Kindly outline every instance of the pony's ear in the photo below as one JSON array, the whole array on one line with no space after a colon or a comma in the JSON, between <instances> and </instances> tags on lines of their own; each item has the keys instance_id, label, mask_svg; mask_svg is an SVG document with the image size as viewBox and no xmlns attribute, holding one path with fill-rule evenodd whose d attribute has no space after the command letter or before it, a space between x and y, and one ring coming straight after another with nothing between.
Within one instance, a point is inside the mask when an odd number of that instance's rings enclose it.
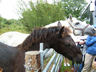
<instances>
[{"instance_id":1,"label":"pony's ear","mask_svg":"<svg viewBox=\"0 0 96 72\"><path fill-rule=\"evenodd\" d=\"M62 38L62 34L64 33L65 27L64 26L60 29L58 37L61 38Z\"/></svg>"},{"instance_id":2,"label":"pony's ear","mask_svg":"<svg viewBox=\"0 0 96 72\"><path fill-rule=\"evenodd\" d=\"M62 27L62 25L60 21L59 20L57 26L60 27Z\"/></svg>"},{"instance_id":3,"label":"pony's ear","mask_svg":"<svg viewBox=\"0 0 96 72\"><path fill-rule=\"evenodd\" d=\"M72 23L72 15L70 13L69 18Z\"/></svg>"},{"instance_id":4,"label":"pony's ear","mask_svg":"<svg viewBox=\"0 0 96 72\"><path fill-rule=\"evenodd\" d=\"M59 38L63 38L71 33L72 33L70 29L67 27L63 27L65 26L61 27L61 29L59 31L58 36Z\"/></svg>"}]
</instances>

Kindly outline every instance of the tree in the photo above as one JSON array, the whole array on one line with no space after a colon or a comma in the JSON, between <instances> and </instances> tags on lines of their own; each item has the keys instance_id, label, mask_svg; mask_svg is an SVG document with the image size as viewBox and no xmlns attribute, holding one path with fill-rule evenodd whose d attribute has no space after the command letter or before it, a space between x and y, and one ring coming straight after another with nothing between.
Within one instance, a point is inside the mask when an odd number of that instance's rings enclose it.
<instances>
[{"instance_id":1,"label":"tree","mask_svg":"<svg viewBox=\"0 0 96 72\"><path fill-rule=\"evenodd\" d=\"M87 3L86 4L85 0L61 0L63 1L63 5L64 13L68 18L70 13L71 14L73 15L71 16L78 17L80 16L81 9L82 10Z\"/></svg>"},{"instance_id":2,"label":"tree","mask_svg":"<svg viewBox=\"0 0 96 72\"><path fill-rule=\"evenodd\" d=\"M39 3L36 5L34 5L31 1L30 4L30 9L28 9L22 12L22 17L24 18L21 18L23 22L23 24L27 27L28 27L29 30L32 30L33 27L37 27L47 25L45 24L49 24L58 20L64 20L65 18L64 11L63 11L61 2L57 4L53 4L43 3Z\"/></svg>"}]
</instances>

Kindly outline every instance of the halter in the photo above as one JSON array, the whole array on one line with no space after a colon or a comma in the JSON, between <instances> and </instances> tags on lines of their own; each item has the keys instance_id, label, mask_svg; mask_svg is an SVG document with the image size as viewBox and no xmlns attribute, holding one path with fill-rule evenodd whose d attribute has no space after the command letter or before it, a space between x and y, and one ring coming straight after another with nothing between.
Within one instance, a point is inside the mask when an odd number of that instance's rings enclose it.
<instances>
[{"instance_id":1,"label":"halter","mask_svg":"<svg viewBox=\"0 0 96 72\"><path fill-rule=\"evenodd\" d=\"M75 30L79 30L82 31L82 36L84 36L84 30L90 25L88 24L83 28L74 28L76 27L72 26L72 22L71 24L68 20L68 22L72 28L73 30L73 34L77 36L80 34L76 34L75 31Z\"/></svg>"}]
</instances>

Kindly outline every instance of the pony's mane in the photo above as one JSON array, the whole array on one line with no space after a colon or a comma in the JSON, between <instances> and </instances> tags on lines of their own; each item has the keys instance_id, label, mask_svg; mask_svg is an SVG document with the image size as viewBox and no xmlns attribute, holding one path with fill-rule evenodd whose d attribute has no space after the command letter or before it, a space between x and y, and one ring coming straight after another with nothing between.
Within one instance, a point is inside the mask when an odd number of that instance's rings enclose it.
<instances>
[{"instance_id":1,"label":"pony's mane","mask_svg":"<svg viewBox=\"0 0 96 72\"><path fill-rule=\"evenodd\" d=\"M22 44L18 45L19 47L20 48L24 48L22 49L27 50L31 47L33 46L31 45L35 45L33 44L38 43L48 41L54 38L54 39L58 36L59 32L62 28L62 27L60 27L56 26L56 27L42 28L38 28L34 29L30 35L26 38ZM71 30L69 28L65 27L64 28L63 26L64 30L62 34L62 37L64 37L70 34L71 32ZM22 46L23 47L21 47L21 46Z\"/></svg>"}]
</instances>

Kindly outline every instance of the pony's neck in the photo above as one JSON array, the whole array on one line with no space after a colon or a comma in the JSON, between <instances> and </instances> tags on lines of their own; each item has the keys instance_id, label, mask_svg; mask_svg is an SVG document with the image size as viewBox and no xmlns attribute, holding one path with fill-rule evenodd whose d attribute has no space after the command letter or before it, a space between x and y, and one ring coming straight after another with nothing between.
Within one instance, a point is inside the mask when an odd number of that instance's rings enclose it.
<instances>
[{"instance_id":1,"label":"pony's neck","mask_svg":"<svg viewBox=\"0 0 96 72\"><path fill-rule=\"evenodd\" d=\"M57 38L58 31L62 28L58 27L52 27L50 28L41 28L33 30L33 32L27 37L23 43L19 45L19 49L21 49L25 51L34 50L39 50L40 43L42 42L46 44L47 45L43 48L49 47L51 44L55 43L54 42ZM64 34L65 35L68 33ZM67 29L67 31L68 31L68 30Z\"/></svg>"},{"instance_id":2,"label":"pony's neck","mask_svg":"<svg viewBox=\"0 0 96 72\"><path fill-rule=\"evenodd\" d=\"M41 40L45 38L37 37L39 38L34 38L32 35L32 34L28 36L22 44L18 45L19 50L24 50L26 52L27 51L34 50L32 51L37 50L39 50L40 43L45 41Z\"/></svg>"}]
</instances>

